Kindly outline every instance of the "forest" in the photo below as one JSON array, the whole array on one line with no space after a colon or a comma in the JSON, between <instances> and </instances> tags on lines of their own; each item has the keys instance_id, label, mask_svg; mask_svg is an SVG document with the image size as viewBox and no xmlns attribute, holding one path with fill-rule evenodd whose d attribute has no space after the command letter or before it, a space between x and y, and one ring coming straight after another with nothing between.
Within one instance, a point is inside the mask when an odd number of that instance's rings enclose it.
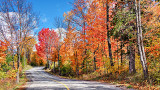
<instances>
[{"instance_id":1,"label":"forest","mask_svg":"<svg viewBox=\"0 0 160 90\"><path fill-rule=\"evenodd\" d=\"M63 14L64 19L57 17L53 20L54 22L54 26L58 29L56 30L49 28L45 27L40 30L38 34L34 35L34 29L38 27L39 18L37 14L32 11L32 5L25 0L3 0L3 2L0 2L0 83L9 82L15 82L19 83L23 71L28 65L35 66L44 66L46 70L50 73L61 76L67 78L75 78L81 80L93 80L107 82L111 83L112 82L123 84L131 84L127 87L132 87L138 89L149 89L147 90L158 89L160 84L160 5L159 0L73 0L72 5L73 9Z\"/></svg>"}]
</instances>

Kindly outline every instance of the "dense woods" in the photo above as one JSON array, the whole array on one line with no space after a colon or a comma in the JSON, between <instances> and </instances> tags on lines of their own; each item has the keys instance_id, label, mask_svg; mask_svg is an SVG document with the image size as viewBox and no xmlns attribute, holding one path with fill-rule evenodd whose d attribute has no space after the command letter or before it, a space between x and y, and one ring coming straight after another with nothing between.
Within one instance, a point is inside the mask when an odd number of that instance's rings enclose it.
<instances>
[{"instance_id":1,"label":"dense woods","mask_svg":"<svg viewBox=\"0 0 160 90\"><path fill-rule=\"evenodd\" d=\"M158 1L146 0L135 0L123 1L101 0L75 0L72 10L64 13L64 23L60 23L63 21L58 20L60 28L65 28L66 31L60 31L55 35L49 36L51 35L46 35L48 40L47 44L53 42L49 45L41 45L41 40L40 40L38 48L48 47L45 50L37 49L37 52L41 54L47 61L50 60L51 62L48 67L54 72L58 72L59 75L70 76L78 77L84 74L93 74L97 71L102 77L106 77L111 80L114 79L123 80L127 76L131 76L135 75L135 77L130 79L144 79L149 80L149 83L155 84L159 83L160 66L159 62L160 56L160 28L159 15L160 6ZM39 39L41 39L41 34L45 35L44 30L47 32L48 29L42 29L39 33ZM60 39L62 37L61 33L65 33L65 36L61 42ZM50 57L49 59L44 55L49 55ZM65 23L65 27L60 26ZM47 39L43 38L44 42Z\"/></svg>"},{"instance_id":2,"label":"dense woods","mask_svg":"<svg viewBox=\"0 0 160 90\"><path fill-rule=\"evenodd\" d=\"M44 65L46 69L50 69L54 73L63 76L75 77L80 78L86 78L98 80L114 80L134 82L137 86L137 82L143 85L147 82L151 85L159 85L160 79L160 5L159 1L155 0L74 0L72 10L64 13L64 20L55 17L54 24L58 31L51 29L47 28L43 28L38 34L38 39L37 44L33 34L32 36L32 31L36 28L38 23L38 19L36 15L32 12L31 6L24 0L2 0L5 2L1 2L0 13L0 20L2 20L0 24L0 65L1 69L0 74L7 74L11 72L16 73L17 78L17 82L18 82L20 67L24 68L26 64L30 64L35 66ZM4 78L4 75L0 75L0 78ZM36 47L36 51L33 50L34 46ZM11 11L16 12L11 14ZM1 24L4 22L4 25ZM24 8L20 8L23 6Z\"/></svg>"}]
</instances>

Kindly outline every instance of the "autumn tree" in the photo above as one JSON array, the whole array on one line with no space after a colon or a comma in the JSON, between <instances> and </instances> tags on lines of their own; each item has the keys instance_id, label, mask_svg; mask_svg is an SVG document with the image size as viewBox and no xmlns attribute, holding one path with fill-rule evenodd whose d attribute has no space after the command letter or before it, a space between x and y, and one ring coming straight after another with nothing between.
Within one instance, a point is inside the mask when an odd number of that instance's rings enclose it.
<instances>
[{"instance_id":1,"label":"autumn tree","mask_svg":"<svg viewBox=\"0 0 160 90\"><path fill-rule=\"evenodd\" d=\"M22 64L23 62L23 67L25 67L28 61L29 64L31 61L31 55L34 49L34 47L36 43L36 40L33 35L33 38L32 36L28 36L27 38L26 36L26 41L24 41L24 44L22 48L23 60Z\"/></svg>"},{"instance_id":2,"label":"autumn tree","mask_svg":"<svg viewBox=\"0 0 160 90\"><path fill-rule=\"evenodd\" d=\"M25 40L26 42L26 36L28 36L31 32L32 31L37 27L38 22L38 18L36 14L32 11L32 7L30 3L29 3L25 0L2 0L0 4L0 13L1 11L0 15L2 18L0 19L4 22L2 26L1 24L1 33L6 41L9 41L11 43L11 47L10 47L13 57L13 49L17 49L15 50L18 57L17 60L17 70L18 68L17 75L17 83L19 83L19 68L22 49L22 45L23 47ZM10 35L9 39L7 36L5 36L9 34Z\"/></svg>"},{"instance_id":3,"label":"autumn tree","mask_svg":"<svg viewBox=\"0 0 160 90\"><path fill-rule=\"evenodd\" d=\"M39 41L37 45L36 43L36 47L38 55L43 58L47 60L47 66L45 67L50 68L50 64L49 61L50 63L49 59L50 59L53 52L53 50L56 46L57 47L58 44L57 39L58 41L58 36L54 30L50 30L49 28L43 28L38 34L38 39Z\"/></svg>"},{"instance_id":4,"label":"autumn tree","mask_svg":"<svg viewBox=\"0 0 160 90\"><path fill-rule=\"evenodd\" d=\"M56 31L58 35L58 40L57 44L59 44L54 47L56 48L58 55L58 65L59 75L62 73L59 71L61 71L60 68L60 50L62 46L63 45L64 45L63 39L65 38L65 28L64 30L65 24L64 25L63 21L60 17L56 17L55 19L54 17L54 26L58 29Z\"/></svg>"},{"instance_id":5,"label":"autumn tree","mask_svg":"<svg viewBox=\"0 0 160 90\"><path fill-rule=\"evenodd\" d=\"M143 40L142 31L141 16L141 9L140 0L137 1L135 0L136 15L136 18L137 22L136 20L137 28L137 41L140 57L141 63L143 68L144 78L147 79L148 77L148 70L146 58L144 48Z\"/></svg>"}]
</instances>

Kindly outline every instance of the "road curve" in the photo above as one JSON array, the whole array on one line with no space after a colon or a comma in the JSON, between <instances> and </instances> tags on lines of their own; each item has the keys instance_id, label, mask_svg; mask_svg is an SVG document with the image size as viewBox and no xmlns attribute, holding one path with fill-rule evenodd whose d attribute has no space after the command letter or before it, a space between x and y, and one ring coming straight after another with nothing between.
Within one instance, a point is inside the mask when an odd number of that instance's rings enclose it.
<instances>
[{"instance_id":1,"label":"road curve","mask_svg":"<svg viewBox=\"0 0 160 90\"><path fill-rule=\"evenodd\" d=\"M103 83L92 81L84 81L78 80L64 79L56 76L50 75L52 74L46 73L43 69L43 67L35 67L27 71L26 72L26 73L28 80L27 84L22 88L25 88L27 90L122 90L122 89L117 87L114 85L109 85L105 83Z\"/></svg>"}]
</instances>

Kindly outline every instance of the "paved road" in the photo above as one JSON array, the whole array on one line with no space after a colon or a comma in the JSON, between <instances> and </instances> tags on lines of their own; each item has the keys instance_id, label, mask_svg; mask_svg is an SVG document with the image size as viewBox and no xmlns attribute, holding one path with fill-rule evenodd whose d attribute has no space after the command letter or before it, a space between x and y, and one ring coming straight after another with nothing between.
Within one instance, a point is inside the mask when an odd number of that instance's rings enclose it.
<instances>
[{"instance_id":1,"label":"paved road","mask_svg":"<svg viewBox=\"0 0 160 90\"><path fill-rule=\"evenodd\" d=\"M26 88L28 90L123 90L119 88L114 85L109 85L105 83L103 83L92 81L87 81L75 80L59 78L59 77L51 75L47 73L43 70L43 67L36 67L31 69L27 71L26 70L27 77L29 80L24 88Z\"/></svg>"}]
</instances>

